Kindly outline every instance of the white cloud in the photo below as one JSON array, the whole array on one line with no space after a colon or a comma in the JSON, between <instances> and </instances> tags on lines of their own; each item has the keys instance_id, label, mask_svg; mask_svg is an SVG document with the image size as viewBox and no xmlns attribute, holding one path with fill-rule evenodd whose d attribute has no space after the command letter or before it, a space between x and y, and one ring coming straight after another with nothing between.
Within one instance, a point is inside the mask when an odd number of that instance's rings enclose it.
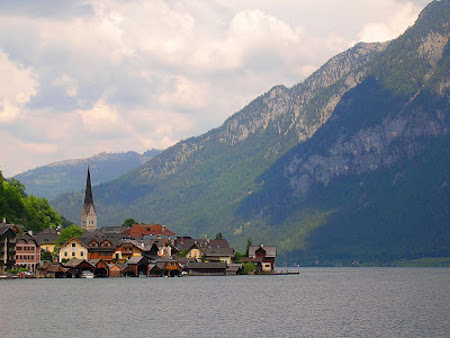
<instances>
[{"instance_id":1,"label":"white cloud","mask_svg":"<svg viewBox=\"0 0 450 338\"><path fill-rule=\"evenodd\" d=\"M167 86L162 86L160 95L158 99L162 106L167 107L171 107L181 109L193 109L204 108L207 101L207 89L205 84L197 83L183 76L173 76L168 82Z\"/></svg>"},{"instance_id":2,"label":"white cloud","mask_svg":"<svg viewBox=\"0 0 450 338\"><path fill-rule=\"evenodd\" d=\"M26 68L11 61L4 51L0 50L0 73L2 77L2 81L0 83L0 123L4 124L11 123L18 118L19 118L25 106L36 93L39 85L35 75L31 68Z\"/></svg>"},{"instance_id":3,"label":"white cloud","mask_svg":"<svg viewBox=\"0 0 450 338\"><path fill-rule=\"evenodd\" d=\"M67 95L71 97L75 97L77 94L77 89L78 85L76 80L70 76L65 73L53 81L54 86L59 86L64 88Z\"/></svg>"},{"instance_id":4,"label":"white cloud","mask_svg":"<svg viewBox=\"0 0 450 338\"><path fill-rule=\"evenodd\" d=\"M361 40L380 40L394 38L413 22L425 0L340 0L282 0L195 0L149 1L89 0L80 7L70 4L53 6L54 11L47 13L30 3L29 8L16 7L12 1L0 14L0 74L11 80L0 83L0 129L11 150L0 150L0 161L9 174L14 174L40 163L91 155L100 151L144 150L155 147L163 149L181 139L200 134L219 126L227 117L276 84L292 85L302 80L331 57Z\"/></svg>"},{"instance_id":5,"label":"white cloud","mask_svg":"<svg viewBox=\"0 0 450 338\"><path fill-rule=\"evenodd\" d=\"M417 18L418 13L421 7L418 6L411 3L400 3L388 1L384 1L386 7L389 7L388 14L386 18L382 21L366 23L358 34L358 40L366 42L381 42L390 40L397 37L403 33L408 27L412 25Z\"/></svg>"}]
</instances>

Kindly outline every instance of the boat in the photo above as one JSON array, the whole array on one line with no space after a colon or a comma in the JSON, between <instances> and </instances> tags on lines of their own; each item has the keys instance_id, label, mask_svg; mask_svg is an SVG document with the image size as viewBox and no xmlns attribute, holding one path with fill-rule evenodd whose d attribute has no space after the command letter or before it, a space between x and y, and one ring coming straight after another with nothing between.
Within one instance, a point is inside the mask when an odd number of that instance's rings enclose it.
<instances>
[{"instance_id":1,"label":"boat","mask_svg":"<svg viewBox=\"0 0 450 338\"><path fill-rule=\"evenodd\" d=\"M81 278L94 278L94 274L90 271L83 271L81 275Z\"/></svg>"}]
</instances>

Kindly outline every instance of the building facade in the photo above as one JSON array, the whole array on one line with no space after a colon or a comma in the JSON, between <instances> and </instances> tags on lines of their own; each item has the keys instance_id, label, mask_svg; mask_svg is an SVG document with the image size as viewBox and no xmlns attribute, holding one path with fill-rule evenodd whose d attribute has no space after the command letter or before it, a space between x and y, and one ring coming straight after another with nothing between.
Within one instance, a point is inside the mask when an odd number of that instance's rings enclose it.
<instances>
[{"instance_id":1,"label":"building facade","mask_svg":"<svg viewBox=\"0 0 450 338\"><path fill-rule=\"evenodd\" d=\"M15 266L28 268L29 271L36 271L37 266L40 261L40 247L34 237L27 233L26 233L17 237L16 248Z\"/></svg>"},{"instance_id":2,"label":"building facade","mask_svg":"<svg viewBox=\"0 0 450 338\"><path fill-rule=\"evenodd\" d=\"M77 238L73 238L68 241L62 244L60 249L59 256L59 262L62 262L64 260L69 260L73 258L82 259L82 260L87 259L88 259L88 246Z\"/></svg>"},{"instance_id":3,"label":"building facade","mask_svg":"<svg viewBox=\"0 0 450 338\"><path fill-rule=\"evenodd\" d=\"M16 250L17 232L13 230L13 228L7 225L3 225L5 226L0 226L0 273L3 274L7 272L7 270L11 270L15 264Z\"/></svg>"}]
</instances>

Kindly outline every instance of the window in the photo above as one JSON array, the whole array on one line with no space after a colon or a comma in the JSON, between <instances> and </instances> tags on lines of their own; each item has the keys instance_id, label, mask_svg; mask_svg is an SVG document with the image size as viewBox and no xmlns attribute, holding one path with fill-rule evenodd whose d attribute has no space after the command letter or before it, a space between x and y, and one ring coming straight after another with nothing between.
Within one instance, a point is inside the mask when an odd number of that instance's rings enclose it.
<instances>
[{"instance_id":1,"label":"window","mask_svg":"<svg viewBox=\"0 0 450 338\"><path fill-rule=\"evenodd\" d=\"M75 252L72 252L72 257L76 256L75 255Z\"/></svg>"},{"instance_id":2,"label":"window","mask_svg":"<svg viewBox=\"0 0 450 338\"><path fill-rule=\"evenodd\" d=\"M81 250L80 255L82 258L84 253L82 251Z\"/></svg>"},{"instance_id":3,"label":"window","mask_svg":"<svg viewBox=\"0 0 450 338\"><path fill-rule=\"evenodd\" d=\"M72 246L73 248L76 247L76 243L72 243Z\"/></svg>"},{"instance_id":4,"label":"window","mask_svg":"<svg viewBox=\"0 0 450 338\"><path fill-rule=\"evenodd\" d=\"M64 252L64 256L67 257L68 255L68 253L66 252Z\"/></svg>"}]
</instances>

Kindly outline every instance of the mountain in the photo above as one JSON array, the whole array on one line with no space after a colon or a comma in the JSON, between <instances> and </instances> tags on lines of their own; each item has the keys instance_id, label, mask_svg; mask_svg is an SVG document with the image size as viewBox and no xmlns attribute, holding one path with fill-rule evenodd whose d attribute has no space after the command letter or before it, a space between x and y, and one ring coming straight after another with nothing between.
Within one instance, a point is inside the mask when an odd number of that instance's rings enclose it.
<instances>
[{"instance_id":1,"label":"mountain","mask_svg":"<svg viewBox=\"0 0 450 338\"><path fill-rule=\"evenodd\" d=\"M311 137L330 115L343 93L356 85L368 70L365 66L371 58L386 46L385 44L366 44L362 43L330 60L304 82L289 89L283 86L277 86L255 100L227 120L222 126L203 135L185 140L169 148L145 164L109 183L101 184L94 189L94 198L99 215L99 224L107 225L119 223L123 217L132 217L140 221L151 221L168 224L179 232L203 235L213 231L223 231L228 227L228 234L237 230L229 227L234 211L249 192L256 188L255 179L277 159L293 146ZM68 194L52 202L54 206L71 220L78 220L81 194Z\"/></svg>"},{"instance_id":2,"label":"mountain","mask_svg":"<svg viewBox=\"0 0 450 338\"><path fill-rule=\"evenodd\" d=\"M96 177L95 183L97 184L110 181L131 170L141 165L156 155L160 153L160 150L149 150L142 154L142 155L132 151L121 153L101 153L86 159L79 159L60 161L36 168L14 176L26 187L27 193L46 198L50 200L63 193L78 191L84 188L88 163L90 164L91 171Z\"/></svg>"},{"instance_id":3,"label":"mountain","mask_svg":"<svg viewBox=\"0 0 450 338\"><path fill-rule=\"evenodd\" d=\"M248 236L254 241L278 245L281 256L307 264L316 261L338 264L356 260L379 261L426 256L450 256L448 165L449 161L448 115L450 111L449 35L450 0L433 2L424 9L415 24L396 40L381 44L360 44L334 57L303 82L291 88L276 86L232 116L220 127L201 136L182 141L144 164L111 182L101 184L93 189L101 224L120 224L126 217L167 224L178 233L210 236L220 231L235 244L242 247ZM82 196L66 195L52 202L56 209L70 219L77 220Z\"/></svg>"}]
</instances>

